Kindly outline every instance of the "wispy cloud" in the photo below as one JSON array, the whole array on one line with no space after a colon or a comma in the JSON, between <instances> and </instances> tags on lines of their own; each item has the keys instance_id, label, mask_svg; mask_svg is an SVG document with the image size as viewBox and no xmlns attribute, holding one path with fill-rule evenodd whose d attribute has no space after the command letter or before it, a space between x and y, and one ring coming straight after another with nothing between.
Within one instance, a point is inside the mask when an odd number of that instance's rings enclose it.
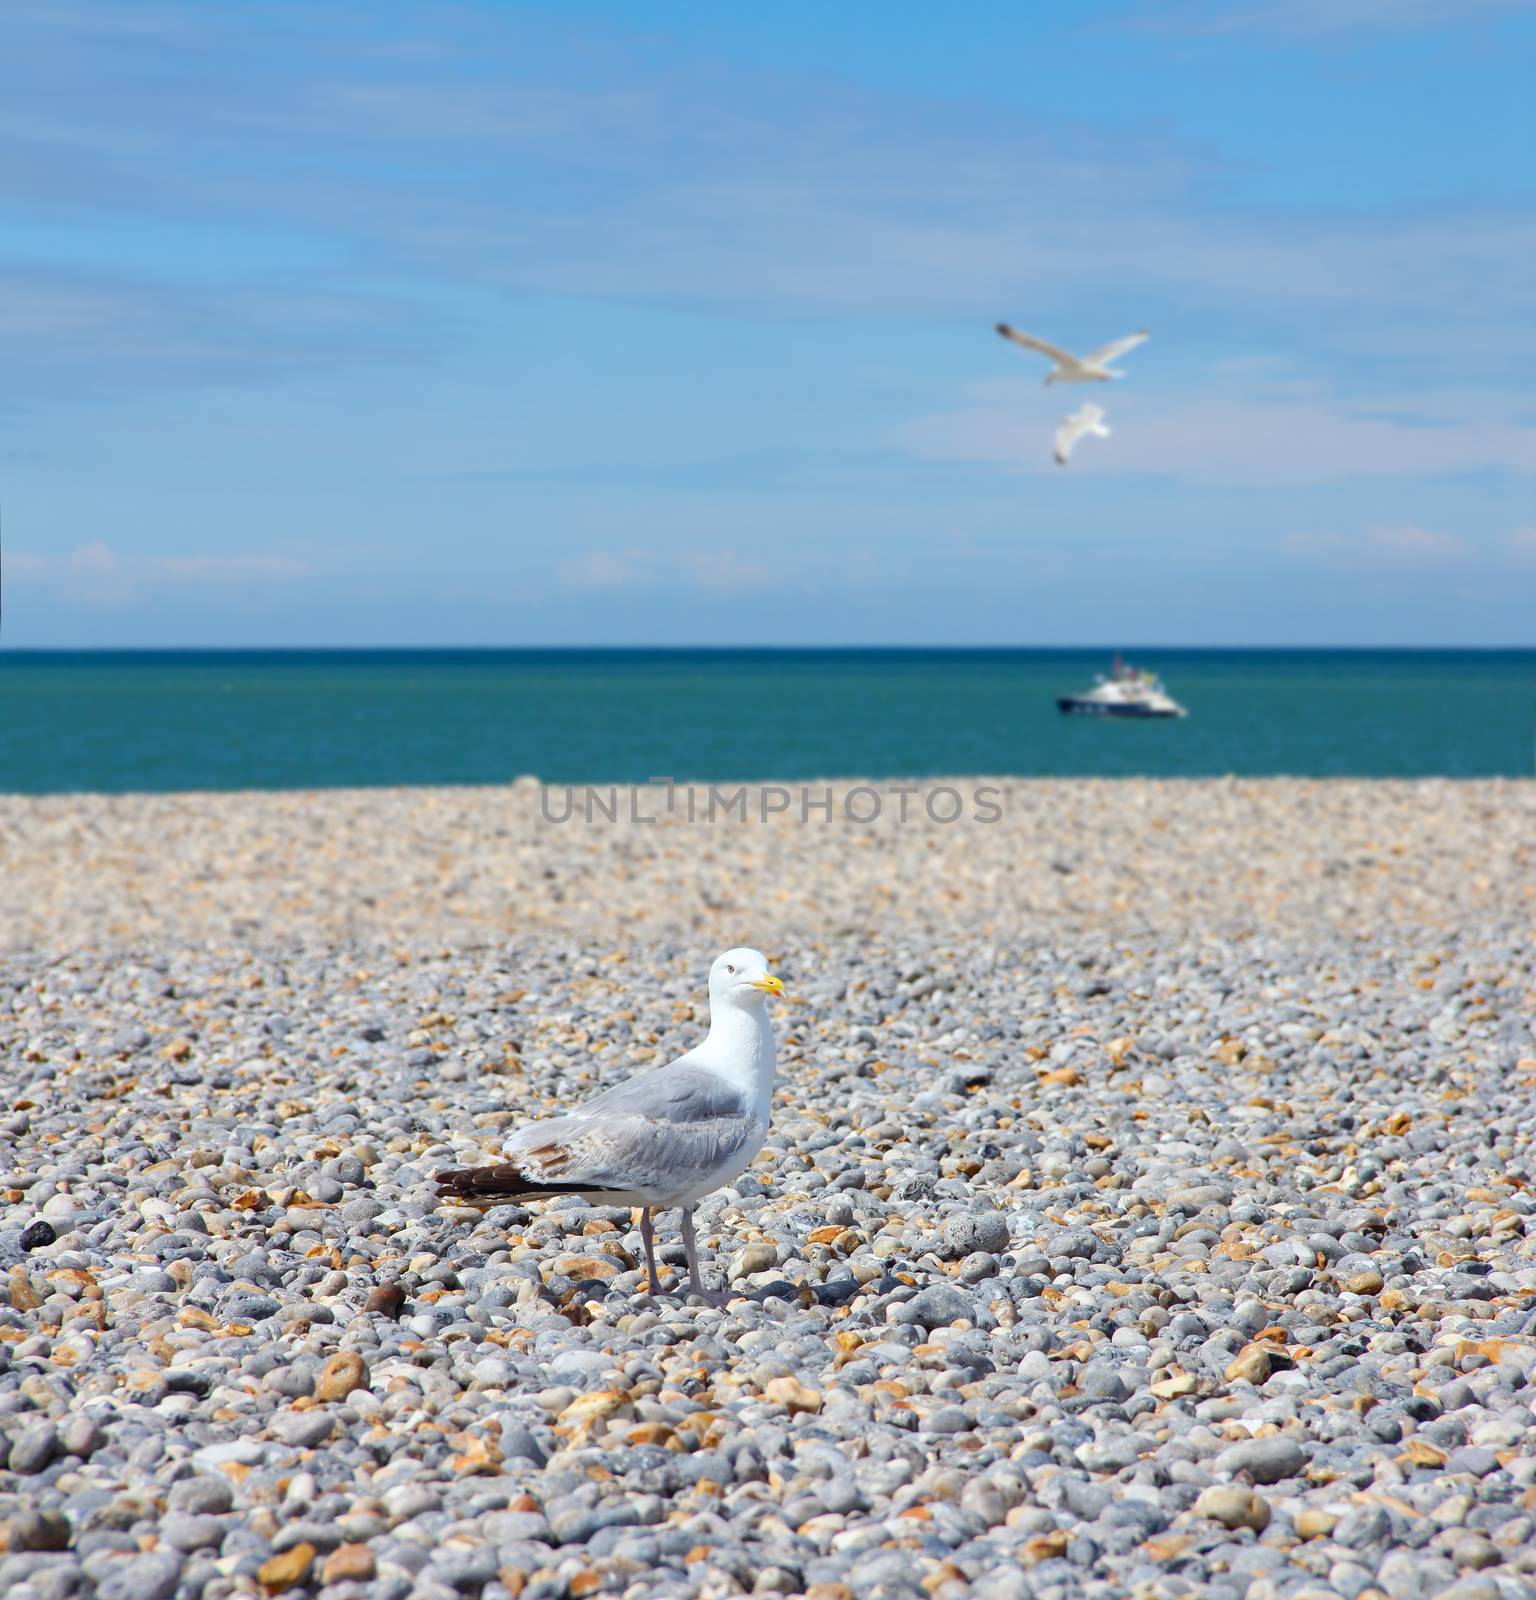
<instances>
[{"instance_id":1,"label":"wispy cloud","mask_svg":"<svg viewBox=\"0 0 1536 1600\"><path fill-rule=\"evenodd\" d=\"M1421 568L1443 566L1466 561L1475 552L1465 539L1439 530L1407 524L1372 528L1360 533L1291 533L1281 543L1286 553L1314 563L1338 569Z\"/></svg>"},{"instance_id":2,"label":"wispy cloud","mask_svg":"<svg viewBox=\"0 0 1536 1600\"><path fill-rule=\"evenodd\" d=\"M785 587L794 578L783 566L729 546L683 551L677 558L678 566L699 589L720 594L769 591Z\"/></svg>"},{"instance_id":3,"label":"wispy cloud","mask_svg":"<svg viewBox=\"0 0 1536 1600\"><path fill-rule=\"evenodd\" d=\"M1253 485L1319 483L1375 478L1422 478L1490 471L1524 474L1536 471L1536 421L1524 394L1474 391L1340 393L1315 379L1278 379L1259 371L1246 379L1231 371L1216 374L1207 389L1147 395L1126 383L1093 396L1108 412L1115 436L1103 449L1074 455L1071 472L1168 474L1217 483ZM1049 442L1056 418L1066 407L1059 393L1022 383L978 385L967 402L948 411L917 419L899 429L895 443L926 458L993 463L1019 470L1050 472Z\"/></svg>"},{"instance_id":4,"label":"wispy cloud","mask_svg":"<svg viewBox=\"0 0 1536 1600\"><path fill-rule=\"evenodd\" d=\"M211 554L147 554L121 551L102 540L95 540L58 555L21 549L6 554L6 573L17 582L12 604L24 608L29 589L67 604L100 611L122 610L158 598L216 594L225 599L247 596L251 586L285 585L310 578L316 569L308 560L291 555L262 552L234 552Z\"/></svg>"},{"instance_id":5,"label":"wispy cloud","mask_svg":"<svg viewBox=\"0 0 1536 1600\"><path fill-rule=\"evenodd\" d=\"M150 387L267 382L299 374L420 359L423 349L397 306L386 317L379 297L364 289L350 296L312 286L202 288L153 282L112 272L38 267L10 268L0 259L0 353L4 357L6 388L0 406L34 405L61 394L97 396Z\"/></svg>"},{"instance_id":6,"label":"wispy cloud","mask_svg":"<svg viewBox=\"0 0 1536 1600\"><path fill-rule=\"evenodd\" d=\"M1536 421L1524 390L1524 328L1536 326L1536 221L1468 106L1503 110L1477 79L1458 24L1510 11L1493 0L1251 0L1154 8L1179 36L1104 39L1152 5L1103 8L1104 21L1040 24L1068 73L1049 96L963 87L948 96L880 86L830 39L819 72L770 70L731 25L693 31L651 15L626 27L541 7L198 6L187 0L14 0L6 9L6 59L17 59L0 111L0 445L35 510L27 536L62 553L11 564L17 590L87 611L166 597L160 616L221 625L208 600L291 622L295 586L310 598L318 636L378 604L495 616L535 594L567 630L657 629L759 615L761 637L928 628L937 562L973 538L976 566L949 580L962 601L998 576L985 562L1026 534L1038 549L1009 579L1052 615L1081 587L1080 552L1038 546L1159 534L1151 587L1176 601L1199 588L1201 490L1322 487L1295 499L1250 491L1244 506L1269 567L1319 588L1283 530L1398 526L1313 552L1436 574L1464 559L1402 534L1405 523L1486 529L1530 521L1513 478L1536 470ZM1064 396L986 331L1001 316L1071 345L1151 323L1156 340L1104 394L1115 435L1057 470L1048 449ZM1446 25L1446 110L1435 131L1404 122L1374 65L1349 116L1332 115L1340 18L1350 34ZM1415 160L1429 151L1453 182L1464 153L1487 201L1419 204ZM268 530L301 518L319 532L315 556L264 550ZM235 547L219 566L130 552L203 541ZM389 549L382 564L334 554L357 527ZM1284 73L1247 110L1245 71L1273 56ZM1175 91L1219 73L1200 116ZM1397 41L1404 56L1437 57L1440 41ZM1535 560L1518 534L1499 559Z\"/></svg>"},{"instance_id":7,"label":"wispy cloud","mask_svg":"<svg viewBox=\"0 0 1536 1600\"><path fill-rule=\"evenodd\" d=\"M647 550L631 549L620 553L597 551L557 564L558 579L564 587L580 590L613 590L631 587L646 580L654 565L654 555Z\"/></svg>"},{"instance_id":8,"label":"wispy cloud","mask_svg":"<svg viewBox=\"0 0 1536 1600\"><path fill-rule=\"evenodd\" d=\"M1483 20L1533 13L1532 0L1170 0L1151 0L1133 13L1134 24L1149 31L1214 35L1261 33L1299 39L1357 34L1413 32L1449 26L1464 27Z\"/></svg>"},{"instance_id":9,"label":"wispy cloud","mask_svg":"<svg viewBox=\"0 0 1536 1600\"><path fill-rule=\"evenodd\" d=\"M1372 328L1432 307L1437 327L1517 326L1536 301L1525 263L1536 250L1536 222L1496 212L1407 217L1245 211L1212 200L1210 154L1154 126L1123 134L1009 110L680 58L659 74L638 37L610 36L599 50L587 34L504 12L472 11L403 59L345 25L285 13L292 48L273 51L264 12L164 9L187 26L118 30L109 11L80 6L59 14L27 7L17 30L33 69L10 86L0 126L10 137L5 187L41 215L122 214L291 230L332 240L343 267L297 272L289 285L313 301L287 340L258 300L202 306L194 296L154 309L169 343L226 350L229 365L259 364L269 343L351 364L380 344L396 350L408 318L391 292L404 274L426 283L737 307L768 315L993 317L1065 306L1094 291L1219 300L1230 314L1263 301L1294 310L1347 308ZM1236 7L1239 19L1331 11L1332 3L1277 4ZM1449 8L1352 0L1341 9L1366 17ZM109 342L99 359L138 363L144 348ZM339 308L350 297L361 325L350 338ZM91 336L82 326L64 357Z\"/></svg>"}]
</instances>

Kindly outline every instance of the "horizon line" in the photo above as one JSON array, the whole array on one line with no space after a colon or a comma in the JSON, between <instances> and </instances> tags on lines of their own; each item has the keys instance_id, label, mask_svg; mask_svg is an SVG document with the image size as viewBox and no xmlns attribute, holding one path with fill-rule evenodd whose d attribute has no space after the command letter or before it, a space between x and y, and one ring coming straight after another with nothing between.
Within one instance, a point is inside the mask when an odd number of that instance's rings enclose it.
<instances>
[{"instance_id":1,"label":"horizon line","mask_svg":"<svg viewBox=\"0 0 1536 1600\"><path fill-rule=\"evenodd\" d=\"M139 655L144 656L202 655L222 656L327 654L334 655L403 654L468 655L501 654L710 654L921 653L944 654L981 653L1078 653L1089 652L1274 653L1317 651L1400 653L1536 653L1536 643L1367 643L1345 642L1279 644L1227 643L1111 643L1091 641L1061 644L977 643L759 643L738 645L658 643L462 644L184 644L10 645L0 641L0 658L31 656Z\"/></svg>"}]
</instances>

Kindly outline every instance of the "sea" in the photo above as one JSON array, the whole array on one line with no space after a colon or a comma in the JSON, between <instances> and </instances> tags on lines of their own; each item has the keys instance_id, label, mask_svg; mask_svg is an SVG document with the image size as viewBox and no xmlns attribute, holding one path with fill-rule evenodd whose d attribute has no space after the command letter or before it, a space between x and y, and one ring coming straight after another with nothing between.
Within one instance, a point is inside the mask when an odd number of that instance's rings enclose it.
<instances>
[{"instance_id":1,"label":"sea","mask_svg":"<svg viewBox=\"0 0 1536 1600\"><path fill-rule=\"evenodd\" d=\"M1245 650L1162 648L1133 653L1189 711L1186 720L1141 722L1061 716L1056 697L1085 690L1110 666L1111 649L581 649L0 652L0 792L35 794L505 783L523 774L562 784L998 775L1070 777L1531 777L1536 766L1536 650Z\"/></svg>"}]
</instances>

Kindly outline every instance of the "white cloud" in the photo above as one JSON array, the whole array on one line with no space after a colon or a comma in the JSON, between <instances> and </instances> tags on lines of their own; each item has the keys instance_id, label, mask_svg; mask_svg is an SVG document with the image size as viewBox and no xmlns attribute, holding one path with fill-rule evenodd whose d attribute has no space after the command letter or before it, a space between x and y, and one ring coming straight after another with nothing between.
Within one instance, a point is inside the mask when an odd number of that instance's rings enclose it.
<instances>
[{"instance_id":1,"label":"white cloud","mask_svg":"<svg viewBox=\"0 0 1536 1600\"><path fill-rule=\"evenodd\" d=\"M1461 558L1468 554L1469 548L1464 540L1444 532L1409 524L1372 529L1369 537L1374 550L1410 561L1430 563Z\"/></svg>"},{"instance_id":2,"label":"white cloud","mask_svg":"<svg viewBox=\"0 0 1536 1600\"><path fill-rule=\"evenodd\" d=\"M1105 407L1114 436L1101 447L1073 456L1072 473L1154 473L1215 483L1246 485L1322 483L1368 478L1418 478L1470 472L1536 473L1536 425L1524 394L1474 391L1344 394L1310 382L1229 371L1216 375L1207 389L1158 393L1131 381L1097 390L1092 398ZM899 429L894 443L916 455L931 459L984 462L1020 469L1055 473L1048 446L1056 421L1078 398L1025 381L974 386L967 404L915 420Z\"/></svg>"},{"instance_id":3,"label":"white cloud","mask_svg":"<svg viewBox=\"0 0 1536 1600\"><path fill-rule=\"evenodd\" d=\"M557 573L562 586L573 589L603 591L626 588L647 581L654 566L654 559L649 551L632 549L619 553L596 551L558 564Z\"/></svg>"},{"instance_id":4,"label":"white cloud","mask_svg":"<svg viewBox=\"0 0 1536 1600\"><path fill-rule=\"evenodd\" d=\"M676 558L679 567L699 589L722 593L772 590L784 586L787 575L782 567L726 546L683 552Z\"/></svg>"},{"instance_id":5,"label":"white cloud","mask_svg":"<svg viewBox=\"0 0 1536 1600\"><path fill-rule=\"evenodd\" d=\"M284 584L311 576L315 570L308 560L284 554L249 552L179 555L146 554L117 551L104 540L94 540L61 555L23 550L8 554L5 569L18 580L23 606L30 586L65 604L95 610L122 610L169 593L184 598L195 592L240 596L252 585Z\"/></svg>"},{"instance_id":6,"label":"white cloud","mask_svg":"<svg viewBox=\"0 0 1536 1600\"><path fill-rule=\"evenodd\" d=\"M1389 567L1397 569L1443 566L1463 562L1473 556L1472 547L1463 539L1439 530L1408 524L1372 528L1357 534L1299 532L1286 536L1281 547L1289 554L1327 567L1352 569Z\"/></svg>"}]
</instances>

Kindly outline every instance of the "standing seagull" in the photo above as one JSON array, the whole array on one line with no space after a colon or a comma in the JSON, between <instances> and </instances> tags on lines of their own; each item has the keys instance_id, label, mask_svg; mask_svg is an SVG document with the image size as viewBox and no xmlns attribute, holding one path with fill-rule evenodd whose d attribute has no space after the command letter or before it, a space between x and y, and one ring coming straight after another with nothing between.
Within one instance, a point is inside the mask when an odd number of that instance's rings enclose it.
<instances>
[{"instance_id":1,"label":"standing seagull","mask_svg":"<svg viewBox=\"0 0 1536 1600\"><path fill-rule=\"evenodd\" d=\"M1111 430L1102 420L1106 414L1102 408L1090 402L1084 402L1077 410L1062 420L1054 435L1054 453L1057 464L1065 467L1076 443L1084 436L1089 434L1107 439Z\"/></svg>"},{"instance_id":2,"label":"standing seagull","mask_svg":"<svg viewBox=\"0 0 1536 1600\"><path fill-rule=\"evenodd\" d=\"M998 334L1028 349L1048 356L1055 364L1044 379L1046 385L1056 382L1075 383L1107 380L1125 376L1122 372L1112 370L1109 364L1149 338L1149 331L1142 330L1101 347L1085 357L1079 357L1045 341L1019 331L1004 323L995 326Z\"/></svg>"},{"instance_id":3,"label":"standing seagull","mask_svg":"<svg viewBox=\"0 0 1536 1600\"><path fill-rule=\"evenodd\" d=\"M763 1146L768 1130L776 1057L766 997L783 995L782 981L769 973L765 955L752 948L735 948L717 957L709 973L711 1022L706 1041L674 1061L607 1090L567 1115L521 1127L504 1145L505 1163L440 1172L436 1179L441 1197L488 1205L574 1193L594 1202L642 1207L640 1229L652 1291L661 1291L654 1250L653 1212L680 1205L691 1292L719 1306L729 1297L707 1292L700 1277L692 1212L699 1200L743 1173Z\"/></svg>"}]
</instances>

